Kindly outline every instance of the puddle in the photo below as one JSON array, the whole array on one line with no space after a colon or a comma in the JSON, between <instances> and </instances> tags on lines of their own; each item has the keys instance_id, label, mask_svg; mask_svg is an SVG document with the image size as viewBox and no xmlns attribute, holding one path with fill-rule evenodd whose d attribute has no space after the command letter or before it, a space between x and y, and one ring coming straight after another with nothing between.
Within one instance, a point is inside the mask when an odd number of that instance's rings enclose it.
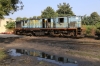
<instances>
[{"instance_id":1,"label":"puddle","mask_svg":"<svg viewBox=\"0 0 100 66\"><path fill-rule=\"evenodd\" d=\"M60 66L78 66L77 61L75 61L71 59L64 57L60 57L56 55L50 55L50 54L39 51L35 50L31 50L17 49L10 49L9 51L8 49L9 55L14 56L20 56L25 55L37 57L37 60L42 60L52 63L58 64Z\"/></svg>"}]
</instances>

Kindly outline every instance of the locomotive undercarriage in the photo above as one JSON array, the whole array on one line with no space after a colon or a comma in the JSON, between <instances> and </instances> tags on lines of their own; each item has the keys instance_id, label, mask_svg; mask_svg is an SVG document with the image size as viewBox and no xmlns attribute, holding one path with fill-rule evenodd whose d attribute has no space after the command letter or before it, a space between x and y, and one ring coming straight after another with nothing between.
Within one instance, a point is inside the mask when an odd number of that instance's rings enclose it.
<instances>
[{"instance_id":1,"label":"locomotive undercarriage","mask_svg":"<svg viewBox=\"0 0 100 66\"><path fill-rule=\"evenodd\" d=\"M64 37L68 37L66 36L71 37L83 37L82 34L82 29L78 29L80 28L76 29L36 29L38 30L35 29L31 30L33 29L28 30L30 29L21 29L19 30L15 29L15 34L20 35L24 35L37 36L53 36Z\"/></svg>"}]
</instances>

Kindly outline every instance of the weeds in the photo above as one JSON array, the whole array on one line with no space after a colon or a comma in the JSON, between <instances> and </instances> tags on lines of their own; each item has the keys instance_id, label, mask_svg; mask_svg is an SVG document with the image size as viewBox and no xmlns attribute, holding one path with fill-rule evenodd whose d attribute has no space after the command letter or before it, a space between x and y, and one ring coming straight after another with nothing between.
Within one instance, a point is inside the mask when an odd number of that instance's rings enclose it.
<instances>
[{"instance_id":1,"label":"weeds","mask_svg":"<svg viewBox=\"0 0 100 66\"><path fill-rule=\"evenodd\" d=\"M7 56L7 54L6 54L4 49L0 49L0 61L6 58Z\"/></svg>"}]
</instances>

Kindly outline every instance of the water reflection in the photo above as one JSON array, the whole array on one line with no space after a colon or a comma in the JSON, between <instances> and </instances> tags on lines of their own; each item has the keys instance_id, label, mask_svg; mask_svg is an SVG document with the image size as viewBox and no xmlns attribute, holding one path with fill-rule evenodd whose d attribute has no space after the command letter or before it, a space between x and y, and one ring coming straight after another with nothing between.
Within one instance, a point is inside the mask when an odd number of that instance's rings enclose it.
<instances>
[{"instance_id":1,"label":"water reflection","mask_svg":"<svg viewBox=\"0 0 100 66\"><path fill-rule=\"evenodd\" d=\"M79 65L75 62L77 61L74 61L71 59L64 57L60 57L55 55L51 55L47 53L38 51L36 50L31 50L17 49L11 49L7 52L9 52L9 55L14 56L20 56L24 54L25 55L33 56L37 57L38 60L43 60L57 64L61 66L77 66Z\"/></svg>"},{"instance_id":2,"label":"water reflection","mask_svg":"<svg viewBox=\"0 0 100 66\"><path fill-rule=\"evenodd\" d=\"M8 51L11 56L21 56L23 54L15 52L18 50L12 49L11 49Z\"/></svg>"}]
</instances>

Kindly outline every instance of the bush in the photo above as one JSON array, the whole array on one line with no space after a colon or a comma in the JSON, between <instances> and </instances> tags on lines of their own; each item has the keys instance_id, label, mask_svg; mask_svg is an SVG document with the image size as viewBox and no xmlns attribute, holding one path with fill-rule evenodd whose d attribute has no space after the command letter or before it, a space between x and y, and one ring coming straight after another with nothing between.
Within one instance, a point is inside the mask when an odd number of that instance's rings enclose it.
<instances>
[{"instance_id":1,"label":"bush","mask_svg":"<svg viewBox=\"0 0 100 66\"><path fill-rule=\"evenodd\" d=\"M94 25L84 25L84 27L86 30L85 31L85 35L88 36L94 36L95 34L96 26Z\"/></svg>"},{"instance_id":2,"label":"bush","mask_svg":"<svg viewBox=\"0 0 100 66\"><path fill-rule=\"evenodd\" d=\"M96 32L94 33L99 34L100 34L100 22L99 22L95 24L96 28Z\"/></svg>"},{"instance_id":3,"label":"bush","mask_svg":"<svg viewBox=\"0 0 100 66\"><path fill-rule=\"evenodd\" d=\"M0 48L0 61L6 58L7 57L7 53L6 55L5 50Z\"/></svg>"},{"instance_id":4,"label":"bush","mask_svg":"<svg viewBox=\"0 0 100 66\"><path fill-rule=\"evenodd\" d=\"M90 27L89 26L86 30L86 34L88 35L92 34L91 33L92 28Z\"/></svg>"},{"instance_id":5,"label":"bush","mask_svg":"<svg viewBox=\"0 0 100 66\"><path fill-rule=\"evenodd\" d=\"M100 22L99 22L95 24L96 28L100 28Z\"/></svg>"},{"instance_id":6,"label":"bush","mask_svg":"<svg viewBox=\"0 0 100 66\"><path fill-rule=\"evenodd\" d=\"M4 26L8 29L14 29L15 27L15 22L8 22L7 25Z\"/></svg>"},{"instance_id":7,"label":"bush","mask_svg":"<svg viewBox=\"0 0 100 66\"><path fill-rule=\"evenodd\" d=\"M98 29L96 29L96 34L100 34L100 30Z\"/></svg>"}]
</instances>

